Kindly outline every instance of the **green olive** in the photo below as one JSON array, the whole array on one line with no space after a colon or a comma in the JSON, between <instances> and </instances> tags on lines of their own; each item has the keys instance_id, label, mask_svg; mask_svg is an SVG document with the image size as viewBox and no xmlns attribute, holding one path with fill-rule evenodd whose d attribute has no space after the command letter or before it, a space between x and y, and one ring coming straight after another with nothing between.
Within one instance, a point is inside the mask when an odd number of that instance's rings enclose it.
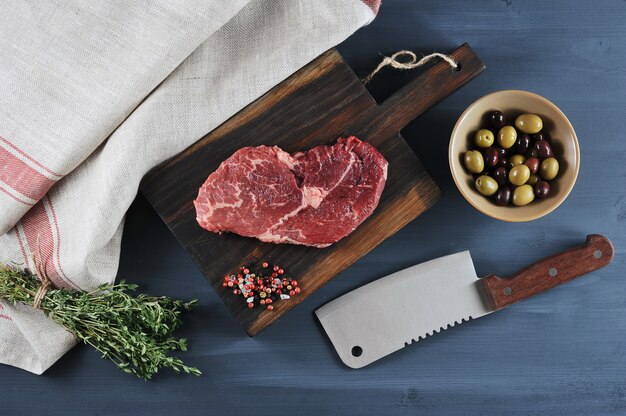
<instances>
[{"instance_id":1,"label":"green olive","mask_svg":"<svg viewBox=\"0 0 626 416\"><path fill-rule=\"evenodd\" d=\"M543 128L543 124L542 119L538 116L534 114L521 114L515 121L515 126L521 131L528 134L534 134L539 132Z\"/></svg>"},{"instance_id":2,"label":"green olive","mask_svg":"<svg viewBox=\"0 0 626 416\"><path fill-rule=\"evenodd\" d=\"M520 186L526 183L530 177L530 170L525 164L522 164L515 166L510 170L509 175L509 182L516 186Z\"/></svg>"},{"instance_id":3,"label":"green olive","mask_svg":"<svg viewBox=\"0 0 626 416\"><path fill-rule=\"evenodd\" d=\"M486 196L490 196L496 193L498 189L498 185L496 181L492 177L485 175L481 175L483 176L478 177L475 182L475 186L480 193Z\"/></svg>"},{"instance_id":4,"label":"green olive","mask_svg":"<svg viewBox=\"0 0 626 416\"><path fill-rule=\"evenodd\" d=\"M526 159L523 155L517 154L514 155L509 158L510 165L514 167L515 166L520 165L525 163Z\"/></svg>"},{"instance_id":5,"label":"green olive","mask_svg":"<svg viewBox=\"0 0 626 416\"><path fill-rule=\"evenodd\" d=\"M487 129L480 129L475 135L475 143L478 147L487 148L493 145L494 141L494 137L493 132Z\"/></svg>"},{"instance_id":6,"label":"green olive","mask_svg":"<svg viewBox=\"0 0 626 416\"><path fill-rule=\"evenodd\" d=\"M523 206L528 204L534 200L535 196L534 191L532 186L527 184L522 185L514 189L513 196L513 204L517 206Z\"/></svg>"},{"instance_id":7,"label":"green olive","mask_svg":"<svg viewBox=\"0 0 626 416\"><path fill-rule=\"evenodd\" d=\"M527 182L526 183L534 186L540 179L539 175L537 174L531 174Z\"/></svg>"},{"instance_id":8,"label":"green olive","mask_svg":"<svg viewBox=\"0 0 626 416\"><path fill-rule=\"evenodd\" d=\"M484 169L484 160L483 156L480 151L473 150L475 151L468 151L465 153L464 160L465 167L472 173L481 173Z\"/></svg>"},{"instance_id":9,"label":"green olive","mask_svg":"<svg viewBox=\"0 0 626 416\"><path fill-rule=\"evenodd\" d=\"M541 163L539 171L541 178L545 180L551 180L555 178L558 174L559 170L559 164L557 160L553 156L548 158L544 159Z\"/></svg>"},{"instance_id":10,"label":"green olive","mask_svg":"<svg viewBox=\"0 0 626 416\"><path fill-rule=\"evenodd\" d=\"M517 137L517 133L514 127L510 126L504 126L499 130L497 140L499 145L503 148L507 149L511 147L516 143Z\"/></svg>"}]
</instances>

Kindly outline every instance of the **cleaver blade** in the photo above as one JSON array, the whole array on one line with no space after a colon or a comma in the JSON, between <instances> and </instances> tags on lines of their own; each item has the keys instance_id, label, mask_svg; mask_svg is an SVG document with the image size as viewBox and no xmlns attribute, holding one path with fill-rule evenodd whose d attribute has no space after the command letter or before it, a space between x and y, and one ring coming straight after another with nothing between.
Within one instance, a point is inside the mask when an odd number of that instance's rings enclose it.
<instances>
[{"instance_id":1,"label":"cleaver blade","mask_svg":"<svg viewBox=\"0 0 626 416\"><path fill-rule=\"evenodd\" d=\"M365 285L324 305L315 312L341 359L349 367L360 368L427 336L460 323L483 316L491 312L488 299L479 283L469 251L465 251L425 262L400 271Z\"/></svg>"},{"instance_id":2,"label":"cleaver blade","mask_svg":"<svg viewBox=\"0 0 626 416\"><path fill-rule=\"evenodd\" d=\"M614 248L606 237L596 234L590 234L583 245L551 256L530 265L508 278L502 278L492 274L478 280L469 251L462 252L435 259L400 271L363 286L324 305L315 312L342 361L351 368L361 368L409 344L471 319L475 319L610 264L614 254Z\"/></svg>"}]
</instances>

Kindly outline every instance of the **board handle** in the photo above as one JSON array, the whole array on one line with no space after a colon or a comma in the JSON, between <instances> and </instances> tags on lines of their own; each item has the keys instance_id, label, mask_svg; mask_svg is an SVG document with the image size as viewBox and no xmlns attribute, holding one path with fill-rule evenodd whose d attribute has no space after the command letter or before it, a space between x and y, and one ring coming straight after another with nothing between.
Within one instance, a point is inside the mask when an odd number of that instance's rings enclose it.
<instances>
[{"instance_id":1,"label":"board handle","mask_svg":"<svg viewBox=\"0 0 626 416\"><path fill-rule=\"evenodd\" d=\"M432 64L428 64L424 69L420 69L418 75L378 106L379 114L376 121L380 128L389 129L394 132L398 132L417 117L437 103L477 76L484 70L485 66L466 42L449 54L460 66L455 70L446 62L442 60Z\"/></svg>"},{"instance_id":2,"label":"board handle","mask_svg":"<svg viewBox=\"0 0 626 416\"><path fill-rule=\"evenodd\" d=\"M550 256L527 267L510 277L506 278L501 278L495 275L490 275L481 279L484 289L494 311L500 309L588 273L608 265L612 259L615 252L611 242L604 236L596 234L588 235L584 245Z\"/></svg>"}]
</instances>

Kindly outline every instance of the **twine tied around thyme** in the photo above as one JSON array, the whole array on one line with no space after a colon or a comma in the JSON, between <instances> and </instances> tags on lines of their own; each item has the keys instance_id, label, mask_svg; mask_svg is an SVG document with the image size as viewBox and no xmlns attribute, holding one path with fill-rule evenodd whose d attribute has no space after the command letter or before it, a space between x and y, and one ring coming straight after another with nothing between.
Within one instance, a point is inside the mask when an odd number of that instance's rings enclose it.
<instances>
[{"instance_id":1,"label":"twine tied around thyme","mask_svg":"<svg viewBox=\"0 0 626 416\"><path fill-rule=\"evenodd\" d=\"M171 334L183 324L180 317L183 311L191 309L196 301L185 302L164 296L151 296L143 293L134 295L137 285L127 283L123 280L116 284L105 283L89 291L54 286L47 273L47 267L53 256L41 254L46 249L33 243L29 265L31 270L0 263L0 298L14 304L20 303L39 309L50 319L71 333L79 340L95 349L125 372L149 380L162 369L168 368L177 373L202 374L197 368L188 366L180 359L171 354L176 351L186 351L187 341Z\"/></svg>"},{"instance_id":2,"label":"twine tied around thyme","mask_svg":"<svg viewBox=\"0 0 626 416\"><path fill-rule=\"evenodd\" d=\"M39 278L41 283L35 295L33 302L33 307L37 309L41 309L41 301L45 296L52 284L47 274L46 269L46 265L41 252L41 247L39 243L39 236L37 239L37 244L38 256L33 253L32 257L35 268L36 273Z\"/></svg>"},{"instance_id":3,"label":"twine tied around thyme","mask_svg":"<svg viewBox=\"0 0 626 416\"><path fill-rule=\"evenodd\" d=\"M382 69L387 66L390 66L397 69L406 70L413 69L422 66L435 58L439 58L444 60L451 66L453 70L457 70L461 67L451 56L436 52L425 56L418 60L416 54L411 51L406 50L402 50L395 53L390 57L385 56L383 60L379 64L367 77L363 79L363 82L366 86L376 74ZM408 57L408 61L401 62L397 59Z\"/></svg>"}]
</instances>

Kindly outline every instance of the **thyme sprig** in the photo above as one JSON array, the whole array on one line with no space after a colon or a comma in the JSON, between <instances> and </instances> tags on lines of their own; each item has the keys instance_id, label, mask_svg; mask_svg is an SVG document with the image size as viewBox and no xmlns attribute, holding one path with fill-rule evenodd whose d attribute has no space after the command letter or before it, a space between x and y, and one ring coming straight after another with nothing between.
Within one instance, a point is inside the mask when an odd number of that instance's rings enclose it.
<instances>
[{"instance_id":1,"label":"thyme sprig","mask_svg":"<svg viewBox=\"0 0 626 416\"><path fill-rule=\"evenodd\" d=\"M168 355L172 351L187 351L187 339L171 337L172 332L181 326L182 322L180 316L183 310L189 310L198 301L185 302L162 296L156 297L141 294L134 296L129 293L137 289L137 285L121 282L117 284L103 284L93 291L89 292L67 289L49 289L40 301L39 308L50 318L64 327L84 343L90 345L101 353L103 358L111 360L123 371L148 380L162 368L171 368L175 373L201 374L199 369L185 365L180 359ZM0 263L0 297L10 302L32 305L41 284L37 277L27 270L23 270Z\"/></svg>"}]
</instances>

